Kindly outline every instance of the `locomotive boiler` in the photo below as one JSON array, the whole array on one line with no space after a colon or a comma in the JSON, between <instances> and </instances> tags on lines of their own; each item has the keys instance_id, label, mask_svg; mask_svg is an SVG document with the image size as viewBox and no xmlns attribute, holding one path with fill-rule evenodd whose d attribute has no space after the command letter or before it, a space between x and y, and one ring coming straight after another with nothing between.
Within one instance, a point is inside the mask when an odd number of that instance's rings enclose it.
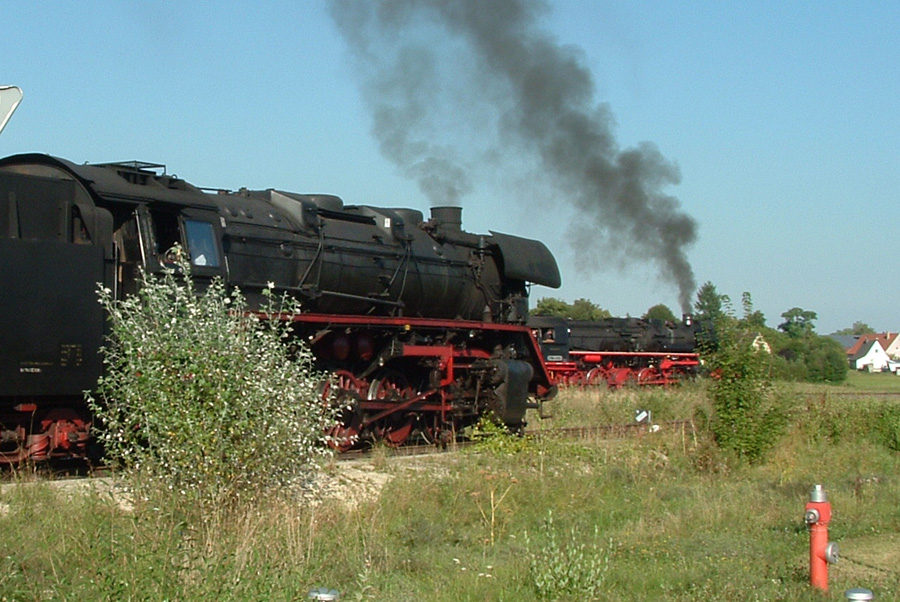
<instances>
[{"instance_id":1,"label":"locomotive boiler","mask_svg":"<svg viewBox=\"0 0 900 602\"><path fill-rule=\"evenodd\" d=\"M393 445L415 438L444 441L490 412L511 429L522 428L526 409L555 394L539 348L526 324L529 282L557 288L561 281L555 258L541 242L496 232L478 236L462 230L460 207L434 208L427 220L419 210L345 204L333 195L301 194L272 189L232 191L201 189L167 172L162 165L138 162L80 165L43 154L26 154L0 159L0 310L6 319L0 330L0 462L89 454L91 418L83 405L83 392L95 386L102 367L98 351L104 340L105 318L96 297L98 282L121 298L137 290L139 269L155 274L171 264L167 253L177 244L188 252L193 276L201 286L216 276L241 289L253 307L267 288L297 297L302 313L292 317L295 334L313 349L318 368L334 376L323 389L346 410L331 434L340 449L366 439L379 439Z\"/></svg>"},{"instance_id":2,"label":"locomotive boiler","mask_svg":"<svg viewBox=\"0 0 900 602\"><path fill-rule=\"evenodd\" d=\"M600 385L616 388L628 385L669 385L696 374L700 363L697 335L700 330L690 315L686 315L680 323L653 319L611 317L595 321L568 320L558 316L530 316L528 322L540 342L545 361L556 383L572 386L595 386Z\"/></svg>"}]
</instances>

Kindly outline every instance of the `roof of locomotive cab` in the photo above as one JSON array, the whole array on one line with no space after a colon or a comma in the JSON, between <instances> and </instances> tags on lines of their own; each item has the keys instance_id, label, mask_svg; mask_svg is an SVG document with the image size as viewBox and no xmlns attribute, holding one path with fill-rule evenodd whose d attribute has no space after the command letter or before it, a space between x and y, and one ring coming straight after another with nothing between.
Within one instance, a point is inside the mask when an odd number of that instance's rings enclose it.
<instances>
[{"instance_id":1,"label":"roof of locomotive cab","mask_svg":"<svg viewBox=\"0 0 900 602\"><path fill-rule=\"evenodd\" d=\"M31 153L10 156L0 160L0 167L36 165L54 168L67 173L101 199L137 203L159 201L206 208L218 208L218 203L200 189L174 176L152 172L140 167L152 164L136 162L126 162L114 164L84 164L80 165L64 159L44 154ZM147 175L146 184L136 184L128 181L119 173L126 170Z\"/></svg>"}]
</instances>

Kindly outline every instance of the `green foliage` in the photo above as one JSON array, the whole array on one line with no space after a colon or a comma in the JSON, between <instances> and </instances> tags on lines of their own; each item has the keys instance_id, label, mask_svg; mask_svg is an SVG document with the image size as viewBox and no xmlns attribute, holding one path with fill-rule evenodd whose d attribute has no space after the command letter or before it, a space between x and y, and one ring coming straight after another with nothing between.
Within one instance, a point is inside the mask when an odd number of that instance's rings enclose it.
<instances>
[{"instance_id":1,"label":"green foliage","mask_svg":"<svg viewBox=\"0 0 900 602\"><path fill-rule=\"evenodd\" d=\"M866 323L859 321L855 321L851 327L838 330L832 334L841 335L858 335L874 333L877 332Z\"/></svg>"},{"instance_id":2,"label":"green foliage","mask_svg":"<svg viewBox=\"0 0 900 602\"><path fill-rule=\"evenodd\" d=\"M724 306L730 302L728 295L718 293L716 288L709 280L699 288L694 306L695 317L698 319L705 319L714 322L720 318L723 314Z\"/></svg>"},{"instance_id":3,"label":"green foliage","mask_svg":"<svg viewBox=\"0 0 900 602\"><path fill-rule=\"evenodd\" d=\"M700 327L698 338L699 345L708 354L714 353L719 342L718 324L724 323L726 330L730 323L735 323L744 331L747 338L758 337L768 345L773 355L767 359L769 373L772 378L797 382L838 383L845 381L848 371L848 364L844 351L837 342L829 337L818 336L814 330L816 312L795 308L781 314L786 319L777 330L765 326L765 316L753 307L751 295L747 291L742 294L743 318L736 319L730 309L730 301L728 295L719 295L712 283L708 282L701 287L695 307L698 313L695 317Z\"/></svg>"},{"instance_id":4,"label":"green foliage","mask_svg":"<svg viewBox=\"0 0 900 602\"><path fill-rule=\"evenodd\" d=\"M201 295L190 277L190 263L182 260L176 270L168 270L156 277L142 273L139 294L116 301L109 289L100 290L100 300L111 319L111 335L103 352L106 374L100 380L97 399L89 396L88 403L102 427L98 434L109 460L144 478L145 485L167 487L201 503L221 503L254 494L263 487L288 481L307 472L324 450L318 445L330 414L317 391L322 377L313 370L311 352L299 343L289 356L290 321L279 321L276 316L297 311L290 299L276 300L269 295L268 320L248 311L246 302L238 290L228 294L222 281L215 278Z\"/></svg>"},{"instance_id":5,"label":"green foliage","mask_svg":"<svg viewBox=\"0 0 900 602\"><path fill-rule=\"evenodd\" d=\"M662 320L668 322L677 322L679 321L669 307L663 304L657 304L652 307L643 315L643 319L653 319Z\"/></svg>"},{"instance_id":6,"label":"green foliage","mask_svg":"<svg viewBox=\"0 0 900 602\"><path fill-rule=\"evenodd\" d=\"M749 292L742 293L742 306L744 309L744 316L742 321L749 330L756 329L761 333L768 329L765 324L766 320L764 315L761 311L753 309L752 298Z\"/></svg>"},{"instance_id":7,"label":"green foliage","mask_svg":"<svg viewBox=\"0 0 900 602\"><path fill-rule=\"evenodd\" d=\"M773 374L780 379L801 382L824 383L840 383L846 380L849 369L846 353L839 343L829 337L819 336L809 331L804 336L793 336L772 331L766 338L770 341L775 355L773 366L774 370Z\"/></svg>"},{"instance_id":8,"label":"green foliage","mask_svg":"<svg viewBox=\"0 0 900 602\"><path fill-rule=\"evenodd\" d=\"M572 527L562 537L554 523L552 511L548 511L546 519L541 528L538 540L534 541L526 531L525 542L529 563L529 574L531 585L541 600L602 600L606 589L605 584L613 548L612 540L608 540L605 546L601 544L598 527L594 526L592 538L585 537Z\"/></svg>"},{"instance_id":9,"label":"green foliage","mask_svg":"<svg viewBox=\"0 0 900 602\"><path fill-rule=\"evenodd\" d=\"M697 345L707 353L714 352L718 343L716 329L717 324L726 317L723 310L724 305L730 303L730 298L724 294L719 294L716 287L708 281L699 288L694 306L694 319L699 328L697 335Z\"/></svg>"},{"instance_id":10,"label":"green foliage","mask_svg":"<svg viewBox=\"0 0 900 602\"><path fill-rule=\"evenodd\" d=\"M705 351L704 356L708 368L714 377L710 382L709 393L713 402L714 414L709 422L718 446L756 463L777 441L786 428L786 414L772 388L769 377L771 355L758 344L758 330L748 326L747 320L738 320L727 303L716 323L717 345L710 351ZM753 313L749 295L745 294L743 300L745 318Z\"/></svg>"},{"instance_id":11,"label":"green foliage","mask_svg":"<svg viewBox=\"0 0 900 602\"><path fill-rule=\"evenodd\" d=\"M796 338L807 336L814 333L814 323L817 318L816 312L795 307L781 314L785 321L778 328L790 336Z\"/></svg>"},{"instance_id":12,"label":"green foliage","mask_svg":"<svg viewBox=\"0 0 900 602\"><path fill-rule=\"evenodd\" d=\"M900 406L885 403L882 407L880 412L878 424L881 441L887 448L895 452L900 452Z\"/></svg>"},{"instance_id":13,"label":"green foliage","mask_svg":"<svg viewBox=\"0 0 900 602\"><path fill-rule=\"evenodd\" d=\"M589 300L583 298L577 299L574 303L570 304L562 300L555 298L549 297L540 299L531 313L535 315L549 315L558 316L575 320L586 320L593 321L611 317L610 313Z\"/></svg>"},{"instance_id":14,"label":"green foliage","mask_svg":"<svg viewBox=\"0 0 900 602\"><path fill-rule=\"evenodd\" d=\"M474 448L475 452L487 452L495 454L514 454L525 450L529 444L528 440L523 437L518 433L511 433L493 414L489 413L482 416L472 430L471 436L475 443Z\"/></svg>"}]
</instances>

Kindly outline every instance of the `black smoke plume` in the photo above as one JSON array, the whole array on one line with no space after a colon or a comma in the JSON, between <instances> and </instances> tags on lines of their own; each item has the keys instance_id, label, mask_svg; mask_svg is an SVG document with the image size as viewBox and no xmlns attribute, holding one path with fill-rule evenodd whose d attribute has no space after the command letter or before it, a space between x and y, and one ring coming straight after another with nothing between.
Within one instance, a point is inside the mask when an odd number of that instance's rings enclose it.
<instances>
[{"instance_id":1,"label":"black smoke plume","mask_svg":"<svg viewBox=\"0 0 900 602\"><path fill-rule=\"evenodd\" d=\"M398 165L405 176L415 179L433 204L457 204L473 187L473 174L506 169L519 170L526 164L555 191L552 202L568 203L577 210L570 239L578 246L578 256L591 258L581 269L612 264L623 268L636 260L656 263L661 278L677 285L682 311L689 311L696 282L685 251L696 239L696 222L681 210L677 199L662 192L665 187L680 183L680 171L649 142L622 150L613 135L614 119L608 105L593 101L594 83L578 48L561 45L537 25L547 6L536 0L333 0L330 13L356 59L364 97L372 110L374 132L383 154Z\"/></svg>"}]
</instances>

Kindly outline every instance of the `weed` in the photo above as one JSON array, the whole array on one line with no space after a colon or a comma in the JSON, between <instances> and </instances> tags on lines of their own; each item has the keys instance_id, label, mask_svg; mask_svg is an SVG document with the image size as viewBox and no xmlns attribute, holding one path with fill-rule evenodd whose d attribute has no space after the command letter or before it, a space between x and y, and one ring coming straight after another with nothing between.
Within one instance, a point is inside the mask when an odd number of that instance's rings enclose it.
<instances>
[{"instance_id":1,"label":"weed","mask_svg":"<svg viewBox=\"0 0 900 602\"><path fill-rule=\"evenodd\" d=\"M603 546L600 542L599 529L595 526L592 538L584 538L573 526L562 535L554 524L552 511L548 511L546 519L541 527L538 539L534 539L525 531L525 543L528 557L530 582L540 599L547 600L567 598L581 600L598 600L605 591L605 580L610 567L610 560L613 548L612 538Z\"/></svg>"}]
</instances>

